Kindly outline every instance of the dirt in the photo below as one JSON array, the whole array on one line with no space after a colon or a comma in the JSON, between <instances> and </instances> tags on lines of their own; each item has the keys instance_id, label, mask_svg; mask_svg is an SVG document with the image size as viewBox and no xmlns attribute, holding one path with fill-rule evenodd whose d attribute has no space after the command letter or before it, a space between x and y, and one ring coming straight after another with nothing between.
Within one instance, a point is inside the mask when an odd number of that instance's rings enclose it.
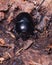
<instances>
[{"instance_id":1,"label":"dirt","mask_svg":"<svg viewBox=\"0 0 52 65\"><path fill-rule=\"evenodd\" d=\"M52 0L19 0L21 1L17 0L4 0L6 1L0 0L0 65L52 65ZM22 12L26 12L30 14L32 16L34 24L34 29L37 28L35 29L39 29L38 30L34 30L34 35L35 34L34 36L30 36L27 40L23 41L22 39L18 34L18 33L11 32L14 30L15 24L13 22L16 17L19 13L20 13Z\"/></svg>"}]
</instances>

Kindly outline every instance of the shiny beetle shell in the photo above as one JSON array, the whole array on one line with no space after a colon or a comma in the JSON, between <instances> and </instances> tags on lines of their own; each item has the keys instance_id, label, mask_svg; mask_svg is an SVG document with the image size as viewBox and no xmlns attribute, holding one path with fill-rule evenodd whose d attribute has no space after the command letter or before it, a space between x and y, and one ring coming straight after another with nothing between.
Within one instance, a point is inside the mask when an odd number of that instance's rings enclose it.
<instances>
[{"instance_id":1,"label":"shiny beetle shell","mask_svg":"<svg viewBox=\"0 0 52 65\"><path fill-rule=\"evenodd\" d=\"M32 34L32 33L34 29L33 20L30 14L23 12L24 13L20 13L16 18L16 22L15 20L16 24L15 28L16 32L20 33L18 34L23 33Z\"/></svg>"}]
</instances>

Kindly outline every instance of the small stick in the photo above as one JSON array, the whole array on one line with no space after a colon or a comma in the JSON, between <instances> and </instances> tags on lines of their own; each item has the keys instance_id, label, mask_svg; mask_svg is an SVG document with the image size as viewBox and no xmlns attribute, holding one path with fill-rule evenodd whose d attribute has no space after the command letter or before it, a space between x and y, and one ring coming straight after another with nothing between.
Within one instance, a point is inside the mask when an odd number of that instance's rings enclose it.
<instances>
[{"instance_id":1,"label":"small stick","mask_svg":"<svg viewBox=\"0 0 52 65\"><path fill-rule=\"evenodd\" d=\"M9 34L11 34L9 35L13 38L15 38L15 35L12 33L8 31L5 32Z\"/></svg>"},{"instance_id":2,"label":"small stick","mask_svg":"<svg viewBox=\"0 0 52 65\"><path fill-rule=\"evenodd\" d=\"M43 3L44 3L45 0L42 0L40 4L36 9L38 11Z\"/></svg>"},{"instance_id":3,"label":"small stick","mask_svg":"<svg viewBox=\"0 0 52 65\"><path fill-rule=\"evenodd\" d=\"M24 49L22 48L20 49L15 53L16 55L20 53L18 52L20 52Z\"/></svg>"}]
</instances>

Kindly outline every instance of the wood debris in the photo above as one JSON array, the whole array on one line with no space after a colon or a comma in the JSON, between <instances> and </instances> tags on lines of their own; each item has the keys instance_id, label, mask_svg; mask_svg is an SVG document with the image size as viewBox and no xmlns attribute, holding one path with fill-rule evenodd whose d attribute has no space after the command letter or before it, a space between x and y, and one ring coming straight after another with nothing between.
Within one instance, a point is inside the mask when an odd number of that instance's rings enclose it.
<instances>
[{"instance_id":1,"label":"wood debris","mask_svg":"<svg viewBox=\"0 0 52 65\"><path fill-rule=\"evenodd\" d=\"M5 59L1 57L0 60L0 64L3 63L4 60Z\"/></svg>"},{"instance_id":2,"label":"wood debris","mask_svg":"<svg viewBox=\"0 0 52 65\"><path fill-rule=\"evenodd\" d=\"M0 45L5 45L5 40L1 38L0 39Z\"/></svg>"}]
</instances>

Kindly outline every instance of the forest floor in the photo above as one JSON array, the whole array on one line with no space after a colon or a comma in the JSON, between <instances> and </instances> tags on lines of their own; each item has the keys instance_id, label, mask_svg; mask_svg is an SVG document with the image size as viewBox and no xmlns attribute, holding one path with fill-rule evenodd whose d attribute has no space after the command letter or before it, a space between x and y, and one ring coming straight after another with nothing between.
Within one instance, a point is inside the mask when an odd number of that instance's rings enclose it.
<instances>
[{"instance_id":1,"label":"forest floor","mask_svg":"<svg viewBox=\"0 0 52 65\"><path fill-rule=\"evenodd\" d=\"M52 0L0 0L0 65L52 65ZM33 28L36 28L40 30L40 31L35 30L35 32L34 30L35 36L33 36L29 37L26 41L23 41L21 37L18 39L16 39L16 37L14 33L10 31L15 27L15 24L13 22L13 18L14 20L16 16L20 13L22 12L26 12L28 13L32 16L35 27ZM18 35L17 36L18 38Z\"/></svg>"}]
</instances>

